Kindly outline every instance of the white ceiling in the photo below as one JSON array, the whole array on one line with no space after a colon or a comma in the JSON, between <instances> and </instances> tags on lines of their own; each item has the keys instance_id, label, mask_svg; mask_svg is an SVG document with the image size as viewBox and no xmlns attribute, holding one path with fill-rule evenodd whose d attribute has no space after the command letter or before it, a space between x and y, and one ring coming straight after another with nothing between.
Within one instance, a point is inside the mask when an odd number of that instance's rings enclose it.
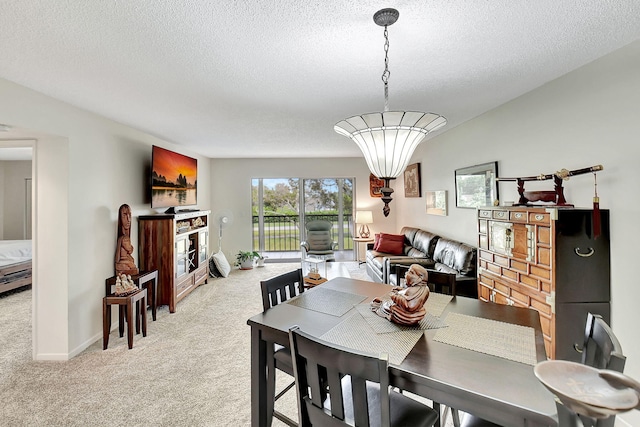
<instances>
[{"instance_id":1,"label":"white ceiling","mask_svg":"<svg viewBox=\"0 0 640 427\"><path fill-rule=\"evenodd\" d=\"M69 103L184 146L209 157L278 157L361 156L354 143L332 131L335 123L348 116L383 110L383 29L372 22L373 12L389 6L400 10L400 20L389 28L390 108L437 112L449 119L442 133L499 105L640 38L640 0L431 0L382 2L367 0L241 0L227 1L195 0L3 0L0 12L0 76Z\"/></svg>"}]
</instances>

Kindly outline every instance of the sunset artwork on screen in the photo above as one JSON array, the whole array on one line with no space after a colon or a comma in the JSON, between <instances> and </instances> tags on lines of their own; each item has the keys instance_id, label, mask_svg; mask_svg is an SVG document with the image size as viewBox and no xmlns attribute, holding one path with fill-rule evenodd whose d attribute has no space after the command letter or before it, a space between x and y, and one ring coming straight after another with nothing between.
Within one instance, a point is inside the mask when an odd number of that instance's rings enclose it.
<instances>
[{"instance_id":1,"label":"sunset artwork on screen","mask_svg":"<svg viewBox=\"0 0 640 427\"><path fill-rule=\"evenodd\" d=\"M153 146L152 157L152 191L151 204L152 208L156 208L197 205L197 159L191 158L178 153L155 146Z\"/></svg>"}]
</instances>

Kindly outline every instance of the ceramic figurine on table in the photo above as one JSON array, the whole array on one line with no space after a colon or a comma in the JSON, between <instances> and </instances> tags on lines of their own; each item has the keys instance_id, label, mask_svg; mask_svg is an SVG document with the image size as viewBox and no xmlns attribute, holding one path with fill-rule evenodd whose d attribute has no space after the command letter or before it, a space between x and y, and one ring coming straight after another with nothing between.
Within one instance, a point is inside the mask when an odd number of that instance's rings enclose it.
<instances>
[{"instance_id":1,"label":"ceramic figurine on table","mask_svg":"<svg viewBox=\"0 0 640 427\"><path fill-rule=\"evenodd\" d=\"M125 295L130 294L136 292L139 288L135 284L132 279L130 275L123 274L119 274L116 278L115 289L115 295Z\"/></svg>"},{"instance_id":2,"label":"ceramic figurine on table","mask_svg":"<svg viewBox=\"0 0 640 427\"><path fill-rule=\"evenodd\" d=\"M397 324L410 326L418 323L426 316L426 310L424 306L429 296L429 289L427 285L428 271L422 266L414 263L407 272L405 276L406 287L394 287L390 293L391 301L383 301L379 298L375 298L372 303L372 310L378 314Z\"/></svg>"}]
</instances>

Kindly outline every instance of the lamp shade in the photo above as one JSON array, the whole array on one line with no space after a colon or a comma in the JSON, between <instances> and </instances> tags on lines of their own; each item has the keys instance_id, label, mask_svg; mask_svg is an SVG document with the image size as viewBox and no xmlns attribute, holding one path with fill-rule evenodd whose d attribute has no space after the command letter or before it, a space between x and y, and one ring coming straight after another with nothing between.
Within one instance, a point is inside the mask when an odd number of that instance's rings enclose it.
<instances>
[{"instance_id":1,"label":"lamp shade","mask_svg":"<svg viewBox=\"0 0 640 427\"><path fill-rule=\"evenodd\" d=\"M379 113L372 113L354 116L338 122L333 128L336 132L352 139L362 151L369 169L376 176L381 179L388 178L396 178L401 175L409 162L416 148L426 135L446 125L446 119L438 114L408 111L386 111Z\"/></svg>"},{"instance_id":2,"label":"lamp shade","mask_svg":"<svg viewBox=\"0 0 640 427\"><path fill-rule=\"evenodd\" d=\"M372 211L356 211L355 222L355 223L362 224L372 224L373 220Z\"/></svg>"}]
</instances>

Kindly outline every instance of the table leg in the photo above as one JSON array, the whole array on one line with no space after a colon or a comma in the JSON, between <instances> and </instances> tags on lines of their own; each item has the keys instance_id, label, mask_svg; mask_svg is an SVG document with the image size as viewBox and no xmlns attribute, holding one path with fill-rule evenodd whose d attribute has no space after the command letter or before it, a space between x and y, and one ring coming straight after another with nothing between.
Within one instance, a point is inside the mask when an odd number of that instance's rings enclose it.
<instances>
[{"instance_id":1,"label":"table leg","mask_svg":"<svg viewBox=\"0 0 640 427\"><path fill-rule=\"evenodd\" d=\"M147 333L147 312L146 308L147 304L147 297L143 297L142 302L142 307L145 309L141 310L142 312L142 333L143 337L146 337Z\"/></svg>"},{"instance_id":2,"label":"table leg","mask_svg":"<svg viewBox=\"0 0 640 427\"><path fill-rule=\"evenodd\" d=\"M103 350L106 350L108 346L110 332L111 320L111 306L107 302L105 297L103 300Z\"/></svg>"},{"instance_id":3,"label":"table leg","mask_svg":"<svg viewBox=\"0 0 640 427\"><path fill-rule=\"evenodd\" d=\"M270 342L266 342L266 346L268 353L266 364L267 384L266 388L267 420L267 427L271 427L273 419L275 400L275 384L276 380L274 350L274 343Z\"/></svg>"},{"instance_id":4,"label":"table leg","mask_svg":"<svg viewBox=\"0 0 640 427\"><path fill-rule=\"evenodd\" d=\"M138 299L135 303L135 318L136 330L136 334L140 334L141 324L141 316L143 311L146 311L146 306L141 304L143 303L140 301L144 301L144 299Z\"/></svg>"},{"instance_id":5,"label":"table leg","mask_svg":"<svg viewBox=\"0 0 640 427\"><path fill-rule=\"evenodd\" d=\"M151 306L152 313L152 317L153 321L156 321L157 311L157 279L151 277L151 279L139 285L140 289L144 287L147 291L147 304Z\"/></svg>"},{"instance_id":6,"label":"table leg","mask_svg":"<svg viewBox=\"0 0 640 427\"><path fill-rule=\"evenodd\" d=\"M261 333L258 327L252 326L251 331L251 424L255 427L266 427L267 425L267 365L266 359L267 343L261 339Z\"/></svg>"},{"instance_id":7,"label":"table leg","mask_svg":"<svg viewBox=\"0 0 640 427\"><path fill-rule=\"evenodd\" d=\"M127 332L128 346L131 350L133 346L133 315L134 309L131 298L129 298L126 305L127 321Z\"/></svg>"},{"instance_id":8,"label":"table leg","mask_svg":"<svg viewBox=\"0 0 640 427\"><path fill-rule=\"evenodd\" d=\"M119 336L123 338L124 332L124 323L126 311L126 307L122 305L119 305Z\"/></svg>"},{"instance_id":9,"label":"table leg","mask_svg":"<svg viewBox=\"0 0 640 427\"><path fill-rule=\"evenodd\" d=\"M153 278L151 282L152 283L150 287L151 291L151 296L147 295L148 298L150 298L152 310L152 317L153 321L156 321L157 305L157 279Z\"/></svg>"}]
</instances>

